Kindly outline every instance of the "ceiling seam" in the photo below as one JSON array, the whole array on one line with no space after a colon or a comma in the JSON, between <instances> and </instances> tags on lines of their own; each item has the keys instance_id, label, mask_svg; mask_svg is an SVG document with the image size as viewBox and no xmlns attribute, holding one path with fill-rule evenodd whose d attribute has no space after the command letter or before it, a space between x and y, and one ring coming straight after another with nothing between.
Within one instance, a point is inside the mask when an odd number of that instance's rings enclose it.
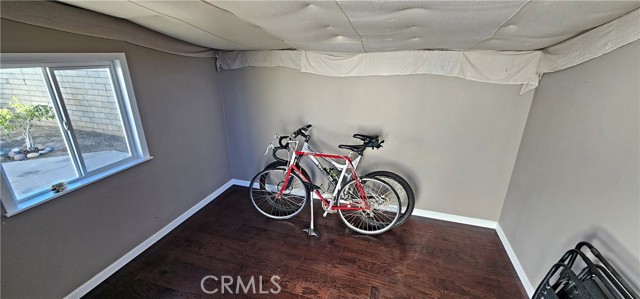
<instances>
[{"instance_id":1,"label":"ceiling seam","mask_svg":"<svg viewBox=\"0 0 640 299\"><path fill-rule=\"evenodd\" d=\"M497 33L504 25L510 21L517 15L521 12L524 7L528 5L531 1L532 0L527 0L517 11L506 20L499 26L496 29L491 36L490 36L475 43L474 45L467 49L468 50L472 50L481 43L485 41L489 40L494 37Z\"/></svg>"},{"instance_id":2,"label":"ceiling seam","mask_svg":"<svg viewBox=\"0 0 640 299\"><path fill-rule=\"evenodd\" d=\"M217 37L230 43L245 47L247 47L255 50L257 48L246 45L245 45L241 43L233 41L215 34L197 26L178 18L165 14L145 6L131 0L126 0L129 2L140 7L148 10L168 18L173 19L180 22L197 29L206 33L213 36Z\"/></svg>"},{"instance_id":3,"label":"ceiling seam","mask_svg":"<svg viewBox=\"0 0 640 299\"><path fill-rule=\"evenodd\" d=\"M291 49L295 49L295 47L294 47L281 37L277 35L254 23L247 20L228 10L227 10L205 0L199 0L204 3L211 6L226 12L247 23L255 26L263 31L270 36L275 38L281 41L285 44L291 47Z\"/></svg>"},{"instance_id":4,"label":"ceiling seam","mask_svg":"<svg viewBox=\"0 0 640 299\"><path fill-rule=\"evenodd\" d=\"M344 10L337 0L335 2L345 17L348 21L350 25L354 31L359 37L361 46L364 52L367 53L367 49L364 46L363 40L362 36L355 27L349 17Z\"/></svg>"}]
</instances>

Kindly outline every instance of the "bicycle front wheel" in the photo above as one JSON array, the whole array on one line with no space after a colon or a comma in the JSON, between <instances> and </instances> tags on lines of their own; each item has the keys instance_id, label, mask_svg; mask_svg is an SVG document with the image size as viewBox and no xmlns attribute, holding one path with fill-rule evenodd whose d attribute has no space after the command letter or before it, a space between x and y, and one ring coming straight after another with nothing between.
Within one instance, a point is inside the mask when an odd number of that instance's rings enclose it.
<instances>
[{"instance_id":1,"label":"bicycle front wheel","mask_svg":"<svg viewBox=\"0 0 640 299\"><path fill-rule=\"evenodd\" d=\"M354 207L361 207L363 210L339 210L340 217L347 226L358 233L371 235L383 233L392 228L399 218L401 211L401 202L399 197L395 190L387 183L379 179L373 178L363 178L359 180L364 190L366 198L366 206L357 187L356 181L349 182L339 193L339 204L349 204Z\"/></svg>"},{"instance_id":2,"label":"bicycle front wheel","mask_svg":"<svg viewBox=\"0 0 640 299\"><path fill-rule=\"evenodd\" d=\"M252 180L249 186L250 190L250 199L255 208L262 214L273 219L288 219L293 217L301 212L309 196L308 187L297 174L291 173L287 181L286 179L287 169L277 168L275 169L267 169L257 174Z\"/></svg>"}]
</instances>

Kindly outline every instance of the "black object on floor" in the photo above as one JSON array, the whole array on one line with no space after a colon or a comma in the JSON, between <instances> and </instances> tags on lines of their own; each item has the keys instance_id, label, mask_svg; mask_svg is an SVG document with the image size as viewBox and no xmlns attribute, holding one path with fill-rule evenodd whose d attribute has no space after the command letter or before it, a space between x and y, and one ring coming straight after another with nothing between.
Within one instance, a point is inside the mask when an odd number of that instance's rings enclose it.
<instances>
[{"instance_id":1,"label":"black object on floor","mask_svg":"<svg viewBox=\"0 0 640 299\"><path fill-rule=\"evenodd\" d=\"M567 251L559 261L552 267L536 290L532 298L535 299L563 299L567 298L578 299L639 299L639 296L600 253L594 246L587 242L579 242L575 248ZM578 256L586 266L576 274L573 270ZM586 246L601 264L596 264L581 250ZM556 278L553 284L551 282L552 278Z\"/></svg>"}]
</instances>

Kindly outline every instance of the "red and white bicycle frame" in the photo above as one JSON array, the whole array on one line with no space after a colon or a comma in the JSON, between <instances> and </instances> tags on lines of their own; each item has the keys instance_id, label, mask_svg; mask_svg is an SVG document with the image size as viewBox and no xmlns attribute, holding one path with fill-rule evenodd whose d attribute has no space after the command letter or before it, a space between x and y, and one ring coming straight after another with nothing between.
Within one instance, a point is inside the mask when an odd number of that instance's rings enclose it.
<instances>
[{"instance_id":1,"label":"red and white bicycle frame","mask_svg":"<svg viewBox=\"0 0 640 299\"><path fill-rule=\"evenodd\" d=\"M305 142L301 151L294 150L290 159L284 181L288 183L292 171L300 176L305 183L311 183L310 179L304 175L296 165L304 157L308 157L318 168L323 169L317 158L322 158L341 171L336 187L328 200L317 188L313 189L313 194L322 201L325 207L325 217L329 211L346 210L354 211L357 210L369 210L370 208L367 202L367 196L355 170L361 158L359 155L354 161L348 156L337 155L333 154L319 153L311 149L309 145ZM343 181L348 178L347 170L354 182L364 206L356 206L350 201L339 202L336 204L339 194L342 190L341 186ZM278 198L283 194L288 186L284 184L279 191L276 198ZM289 143L295 143L294 149L297 148L298 141L289 141ZM344 160L344 164L337 163L333 160ZM311 201L314 199L311 196Z\"/></svg>"}]
</instances>

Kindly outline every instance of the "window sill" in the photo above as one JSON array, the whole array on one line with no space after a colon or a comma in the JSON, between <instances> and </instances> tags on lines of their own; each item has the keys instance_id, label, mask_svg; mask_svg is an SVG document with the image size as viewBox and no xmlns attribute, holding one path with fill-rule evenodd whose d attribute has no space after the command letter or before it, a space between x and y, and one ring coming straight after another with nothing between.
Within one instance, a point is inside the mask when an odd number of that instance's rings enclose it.
<instances>
[{"instance_id":1,"label":"window sill","mask_svg":"<svg viewBox=\"0 0 640 299\"><path fill-rule=\"evenodd\" d=\"M100 180L150 160L154 157L148 156L125 163L96 174L84 178L68 184L66 189L61 192L55 193L51 191L45 193L25 201L17 204L15 209L11 211L7 210L5 214L6 217L10 217L24 211L64 195L78 189Z\"/></svg>"}]
</instances>

